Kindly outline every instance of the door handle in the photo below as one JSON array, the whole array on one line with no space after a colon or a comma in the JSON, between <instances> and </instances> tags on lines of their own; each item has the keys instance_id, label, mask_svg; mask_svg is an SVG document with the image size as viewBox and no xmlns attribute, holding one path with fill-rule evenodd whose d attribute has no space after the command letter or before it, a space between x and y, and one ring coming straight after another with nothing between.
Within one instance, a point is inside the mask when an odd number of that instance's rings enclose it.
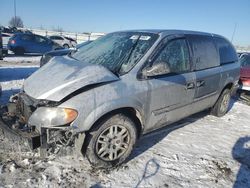
<instances>
[{"instance_id":1,"label":"door handle","mask_svg":"<svg viewBox=\"0 0 250 188\"><path fill-rule=\"evenodd\" d=\"M205 85L205 81L203 80L197 81L197 85L196 83L197 87L203 87Z\"/></svg>"},{"instance_id":2,"label":"door handle","mask_svg":"<svg viewBox=\"0 0 250 188\"><path fill-rule=\"evenodd\" d=\"M193 82L188 83L186 85L186 89L194 89L195 87L195 83Z\"/></svg>"}]
</instances>

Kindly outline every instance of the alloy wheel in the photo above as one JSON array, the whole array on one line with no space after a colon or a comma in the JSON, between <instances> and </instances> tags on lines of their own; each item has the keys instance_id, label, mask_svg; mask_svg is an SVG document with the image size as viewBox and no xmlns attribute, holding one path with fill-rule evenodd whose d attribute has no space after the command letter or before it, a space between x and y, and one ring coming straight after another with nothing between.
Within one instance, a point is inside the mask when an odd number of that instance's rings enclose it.
<instances>
[{"instance_id":1,"label":"alloy wheel","mask_svg":"<svg viewBox=\"0 0 250 188\"><path fill-rule=\"evenodd\" d=\"M127 150L129 146L131 138L130 137L129 131L124 126L120 125L112 125L104 130L99 136L96 143L96 153L98 157L105 161L113 161L121 157Z\"/></svg>"}]
</instances>

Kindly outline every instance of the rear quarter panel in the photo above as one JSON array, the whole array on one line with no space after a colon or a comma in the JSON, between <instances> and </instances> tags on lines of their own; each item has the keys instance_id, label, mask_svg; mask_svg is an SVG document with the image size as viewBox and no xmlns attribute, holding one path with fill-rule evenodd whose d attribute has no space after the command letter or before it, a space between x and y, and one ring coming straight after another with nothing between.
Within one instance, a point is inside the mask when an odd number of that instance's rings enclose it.
<instances>
[{"instance_id":1,"label":"rear quarter panel","mask_svg":"<svg viewBox=\"0 0 250 188\"><path fill-rule=\"evenodd\" d=\"M235 87L237 85L240 77L240 65L238 61L234 63L225 64L220 67L222 67L221 72L221 76L220 89L220 93L225 87L225 86L232 83Z\"/></svg>"}]
</instances>

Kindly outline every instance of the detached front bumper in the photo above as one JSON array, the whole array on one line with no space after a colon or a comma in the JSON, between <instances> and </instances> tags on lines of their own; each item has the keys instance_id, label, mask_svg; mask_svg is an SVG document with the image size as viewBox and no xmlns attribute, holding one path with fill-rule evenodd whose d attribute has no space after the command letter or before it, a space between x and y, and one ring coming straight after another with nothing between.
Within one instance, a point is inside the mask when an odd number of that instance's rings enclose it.
<instances>
[{"instance_id":1,"label":"detached front bumper","mask_svg":"<svg viewBox=\"0 0 250 188\"><path fill-rule=\"evenodd\" d=\"M38 134L27 133L16 130L15 130L11 128L3 122L2 118L0 121L0 129L1 129L4 136L11 141L20 143L24 143L24 144L29 146L32 150L37 148L40 147L40 135Z\"/></svg>"},{"instance_id":2,"label":"detached front bumper","mask_svg":"<svg viewBox=\"0 0 250 188\"><path fill-rule=\"evenodd\" d=\"M3 120L3 114L1 111L0 116L0 129L1 129L4 136L4 137L13 142L20 143L29 146L32 150L37 148L40 147L40 135L36 132L35 131L31 132L17 129L13 129L11 123L9 123Z\"/></svg>"}]
</instances>

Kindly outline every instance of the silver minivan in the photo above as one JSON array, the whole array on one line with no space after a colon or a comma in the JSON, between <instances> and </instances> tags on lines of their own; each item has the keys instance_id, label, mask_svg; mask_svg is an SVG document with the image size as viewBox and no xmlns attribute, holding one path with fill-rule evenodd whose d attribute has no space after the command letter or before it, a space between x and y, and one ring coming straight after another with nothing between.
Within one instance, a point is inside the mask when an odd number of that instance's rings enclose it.
<instances>
[{"instance_id":1,"label":"silver minivan","mask_svg":"<svg viewBox=\"0 0 250 188\"><path fill-rule=\"evenodd\" d=\"M2 120L0 124L6 135L13 139L28 140L32 149L39 148L41 156L46 156L51 153L56 153L64 148L71 148L78 154L84 154L93 166L106 168L120 164L128 158L137 140L141 135L170 124L195 113L208 109L216 116L222 116L229 110L230 97L238 83L240 66L235 50L229 41L223 37L213 34L189 31L171 30L135 30L110 33L85 46L75 53L68 56L52 58L47 64L37 71L26 80L22 92L12 98L12 102L3 108L1 114Z\"/></svg>"}]
</instances>

